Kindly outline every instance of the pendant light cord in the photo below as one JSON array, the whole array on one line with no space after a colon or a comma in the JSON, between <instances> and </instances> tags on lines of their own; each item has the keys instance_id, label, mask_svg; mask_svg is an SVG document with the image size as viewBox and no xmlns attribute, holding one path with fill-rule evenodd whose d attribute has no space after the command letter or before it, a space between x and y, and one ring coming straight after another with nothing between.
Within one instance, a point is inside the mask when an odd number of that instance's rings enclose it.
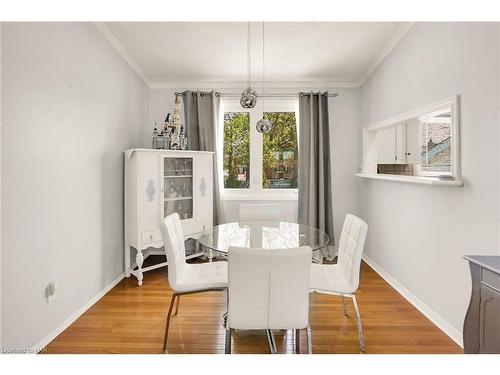
<instances>
[{"instance_id":1,"label":"pendant light cord","mask_svg":"<svg viewBox=\"0 0 500 375\"><path fill-rule=\"evenodd\" d=\"M250 22L248 22L247 29L247 86L250 87L251 79L251 26Z\"/></svg>"},{"instance_id":2,"label":"pendant light cord","mask_svg":"<svg viewBox=\"0 0 500 375\"><path fill-rule=\"evenodd\" d=\"M262 81L262 92L264 95L265 89L265 31L264 22L262 22L262 64L263 68ZM265 102L264 98L263 101L263 117L264 119Z\"/></svg>"}]
</instances>

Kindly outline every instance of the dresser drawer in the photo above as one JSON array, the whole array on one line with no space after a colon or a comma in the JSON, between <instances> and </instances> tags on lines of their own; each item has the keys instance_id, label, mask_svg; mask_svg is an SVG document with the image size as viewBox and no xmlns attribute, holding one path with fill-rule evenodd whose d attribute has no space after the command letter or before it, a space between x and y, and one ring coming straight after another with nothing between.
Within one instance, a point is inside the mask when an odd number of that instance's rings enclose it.
<instances>
[{"instance_id":1,"label":"dresser drawer","mask_svg":"<svg viewBox=\"0 0 500 375\"><path fill-rule=\"evenodd\" d=\"M500 275L483 268L481 274L481 282L486 285L491 287L499 291L500 291Z\"/></svg>"},{"instance_id":2,"label":"dresser drawer","mask_svg":"<svg viewBox=\"0 0 500 375\"><path fill-rule=\"evenodd\" d=\"M146 231L143 231L141 235L142 243L145 244L153 243L158 242L162 240L161 233L159 228L155 229Z\"/></svg>"}]
</instances>

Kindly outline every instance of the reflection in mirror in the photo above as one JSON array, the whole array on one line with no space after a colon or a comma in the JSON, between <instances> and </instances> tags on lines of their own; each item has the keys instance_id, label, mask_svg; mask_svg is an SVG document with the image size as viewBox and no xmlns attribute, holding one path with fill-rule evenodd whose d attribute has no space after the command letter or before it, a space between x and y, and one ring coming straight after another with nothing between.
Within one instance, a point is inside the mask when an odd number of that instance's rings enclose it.
<instances>
[{"instance_id":1,"label":"reflection in mirror","mask_svg":"<svg viewBox=\"0 0 500 375\"><path fill-rule=\"evenodd\" d=\"M420 175L430 175L434 176L445 175L451 175L451 140L452 136L451 121L451 108L445 109L420 118L421 159L420 170Z\"/></svg>"}]
</instances>

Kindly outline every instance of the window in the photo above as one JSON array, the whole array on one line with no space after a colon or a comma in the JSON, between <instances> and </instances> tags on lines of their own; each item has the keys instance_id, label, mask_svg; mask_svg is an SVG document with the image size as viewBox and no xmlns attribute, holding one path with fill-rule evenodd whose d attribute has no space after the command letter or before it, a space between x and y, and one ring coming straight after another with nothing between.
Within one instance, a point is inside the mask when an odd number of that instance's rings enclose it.
<instances>
[{"instance_id":1,"label":"window","mask_svg":"<svg viewBox=\"0 0 500 375\"><path fill-rule=\"evenodd\" d=\"M298 188L298 177L297 173L298 169L297 158L298 153L297 140L296 121L295 112L266 112L264 117L272 122L273 126L272 130L268 133L263 134L263 188L268 189Z\"/></svg>"},{"instance_id":2,"label":"window","mask_svg":"<svg viewBox=\"0 0 500 375\"><path fill-rule=\"evenodd\" d=\"M238 198L257 199L297 199L298 175L298 146L296 104L296 100L273 99L265 99L265 112L263 108L263 103L261 99L255 108L246 110L241 108L238 101L223 101L223 156L224 199ZM262 134L256 130L255 125L264 116L272 122L273 126L270 132Z\"/></svg>"},{"instance_id":3,"label":"window","mask_svg":"<svg viewBox=\"0 0 500 375\"><path fill-rule=\"evenodd\" d=\"M250 186L250 114L247 112L224 112L224 132L223 155L223 166L224 188L248 189Z\"/></svg>"}]
</instances>

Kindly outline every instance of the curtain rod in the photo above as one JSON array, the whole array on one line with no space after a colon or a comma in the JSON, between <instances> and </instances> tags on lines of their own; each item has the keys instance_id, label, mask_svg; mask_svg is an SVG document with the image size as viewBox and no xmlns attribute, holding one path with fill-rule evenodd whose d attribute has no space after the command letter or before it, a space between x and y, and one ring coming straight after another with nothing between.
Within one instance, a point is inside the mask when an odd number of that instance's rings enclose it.
<instances>
[{"instance_id":1,"label":"curtain rod","mask_svg":"<svg viewBox=\"0 0 500 375\"><path fill-rule=\"evenodd\" d=\"M258 98L273 98L292 97L296 97L299 95L303 96L309 94L306 92L302 92L298 93L267 93L259 95L258 94ZM216 92L216 94L218 94L224 97L241 97L241 93L224 93ZM325 93L321 93L321 95L326 95L329 97L336 97L340 95L338 92L333 93L323 92ZM184 96L186 92L175 92L176 97L177 96ZM211 92L201 92L202 96L204 94L211 94ZM197 93L193 92L193 95Z\"/></svg>"}]
</instances>

